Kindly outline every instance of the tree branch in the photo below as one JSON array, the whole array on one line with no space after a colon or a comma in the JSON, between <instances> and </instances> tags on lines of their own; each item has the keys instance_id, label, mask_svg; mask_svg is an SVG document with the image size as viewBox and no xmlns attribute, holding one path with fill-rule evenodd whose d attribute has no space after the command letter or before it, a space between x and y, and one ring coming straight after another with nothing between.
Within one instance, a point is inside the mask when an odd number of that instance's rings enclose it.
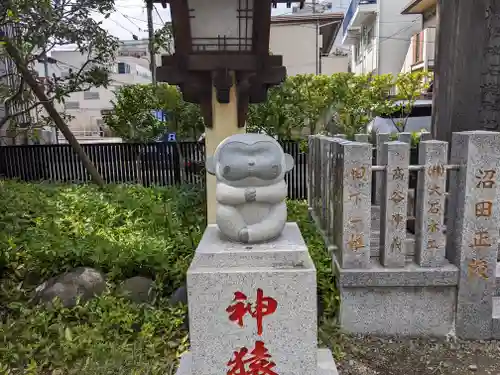
<instances>
[{"instance_id":1,"label":"tree branch","mask_svg":"<svg viewBox=\"0 0 500 375\"><path fill-rule=\"evenodd\" d=\"M49 99L45 93L43 87L40 86L27 67L23 64L21 55L18 50L7 37L1 38L5 43L4 48L13 60L18 70L24 78L26 82L30 87L58 128L79 156L84 166L90 174L95 183L104 188L105 183L96 168L75 137Z\"/></svg>"}]
</instances>

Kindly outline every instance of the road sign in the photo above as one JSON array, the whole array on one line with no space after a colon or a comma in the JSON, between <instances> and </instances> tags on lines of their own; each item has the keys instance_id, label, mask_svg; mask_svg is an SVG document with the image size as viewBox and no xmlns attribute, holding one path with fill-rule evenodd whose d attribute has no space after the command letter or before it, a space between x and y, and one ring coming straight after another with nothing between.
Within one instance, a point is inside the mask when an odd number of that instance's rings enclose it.
<instances>
[{"instance_id":1,"label":"road sign","mask_svg":"<svg viewBox=\"0 0 500 375\"><path fill-rule=\"evenodd\" d=\"M152 110L152 114L156 119L160 121L164 121L165 120L165 116L163 111L161 110Z\"/></svg>"},{"instance_id":2,"label":"road sign","mask_svg":"<svg viewBox=\"0 0 500 375\"><path fill-rule=\"evenodd\" d=\"M173 133L169 133L167 136L167 141L170 142L176 142L176 134L175 132Z\"/></svg>"}]
</instances>

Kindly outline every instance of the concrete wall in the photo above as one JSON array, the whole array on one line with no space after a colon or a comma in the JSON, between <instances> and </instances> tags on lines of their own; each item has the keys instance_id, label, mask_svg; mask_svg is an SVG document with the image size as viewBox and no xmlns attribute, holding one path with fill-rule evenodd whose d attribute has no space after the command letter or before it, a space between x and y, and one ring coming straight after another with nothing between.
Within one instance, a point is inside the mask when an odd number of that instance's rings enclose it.
<instances>
[{"instance_id":1,"label":"concrete wall","mask_svg":"<svg viewBox=\"0 0 500 375\"><path fill-rule=\"evenodd\" d=\"M406 4L408 0L379 0L377 5L378 9L376 15L367 18L365 25L367 33L370 33L370 37L362 43L359 39L357 44L350 46L352 53L351 61L352 71L357 74L365 74L370 73L381 74L385 74L389 73L396 74L400 72L405 60L412 35L420 31L422 15L401 15L400 12ZM356 50L359 50L359 56L357 56Z\"/></svg>"},{"instance_id":2,"label":"concrete wall","mask_svg":"<svg viewBox=\"0 0 500 375\"><path fill-rule=\"evenodd\" d=\"M299 74L314 74L316 71L316 30L313 24L272 24L270 36L270 49L273 54L283 56L283 63L287 69L287 74L291 76ZM348 68L348 59L344 57L328 56L322 58L322 74L333 74L339 72L347 72Z\"/></svg>"},{"instance_id":3,"label":"concrete wall","mask_svg":"<svg viewBox=\"0 0 500 375\"><path fill-rule=\"evenodd\" d=\"M401 71L410 43L411 37L421 30L421 15L402 15L401 11L406 4L408 0L381 0L379 4L380 11L378 20L379 24L379 61L378 74L386 74L388 73L397 74Z\"/></svg>"}]
</instances>

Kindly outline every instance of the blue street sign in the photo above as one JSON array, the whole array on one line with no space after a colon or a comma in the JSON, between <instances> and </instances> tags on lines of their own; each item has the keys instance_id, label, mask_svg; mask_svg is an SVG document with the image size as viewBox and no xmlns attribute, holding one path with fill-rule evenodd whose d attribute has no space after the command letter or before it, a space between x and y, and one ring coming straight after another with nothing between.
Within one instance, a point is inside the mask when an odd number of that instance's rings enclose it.
<instances>
[{"instance_id":1,"label":"blue street sign","mask_svg":"<svg viewBox=\"0 0 500 375\"><path fill-rule=\"evenodd\" d=\"M167 141L170 142L176 142L176 134L175 132L173 133L169 133L167 136Z\"/></svg>"},{"instance_id":2,"label":"blue street sign","mask_svg":"<svg viewBox=\"0 0 500 375\"><path fill-rule=\"evenodd\" d=\"M165 116L163 111L161 110L152 110L152 114L156 119L160 121L164 121L165 120Z\"/></svg>"}]
</instances>

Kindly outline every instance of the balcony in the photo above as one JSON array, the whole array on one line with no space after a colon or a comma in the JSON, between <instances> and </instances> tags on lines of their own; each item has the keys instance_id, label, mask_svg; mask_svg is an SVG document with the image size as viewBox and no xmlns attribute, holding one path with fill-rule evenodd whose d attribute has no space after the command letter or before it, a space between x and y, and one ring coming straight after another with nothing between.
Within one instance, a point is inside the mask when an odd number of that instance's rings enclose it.
<instances>
[{"instance_id":1,"label":"balcony","mask_svg":"<svg viewBox=\"0 0 500 375\"><path fill-rule=\"evenodd\" d=\"M343 43L345 43L347 38L353 35L348 35L351 31L356 33L361 26L365 23L368 18L374 15L377 11L377 0L352 0L345 14L343 22Z\"/></svg>"},{"instance_id":2,"label":"balcony","mask_svg":"<svg viewBox=\"0 0 500 375\"><path fill-rule=\"evenodd\" d=\"M435 53L435 43L436 31L435 27L429 27L412 36L407 54L402 68L402 72L412 72L420 70L429 71L433 71L434 67Z\"/></svg>"}]
</instances>

